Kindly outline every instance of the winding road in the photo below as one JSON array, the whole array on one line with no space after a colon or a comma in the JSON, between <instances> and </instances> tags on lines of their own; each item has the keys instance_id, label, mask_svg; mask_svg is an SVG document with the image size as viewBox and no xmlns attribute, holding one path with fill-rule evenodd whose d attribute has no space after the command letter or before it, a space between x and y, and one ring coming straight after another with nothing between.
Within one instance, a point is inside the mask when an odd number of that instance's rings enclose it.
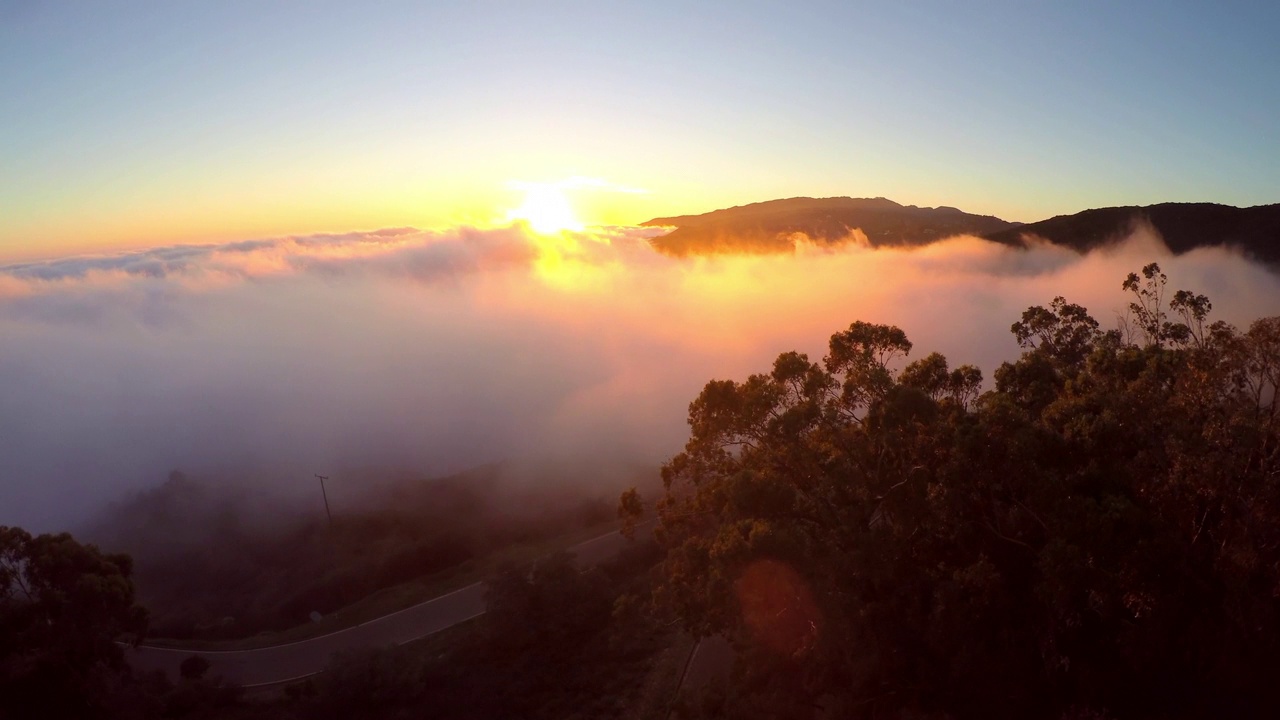
<instances>
[{"instance_id":1,"label":"winding road","mask_svg":"<svg viewBox=\"0 0 1280 720\"><path fill-rule=\"evenodd\" d=\"M481 615L484 611L484 583L476 583L411 607L355 626L318 637L270 647L230 651L205 651L144 646L126 649L126 658L135 669L143 671L159 670L176 679L180 662L193 655L200 655L210 662L209 677L222 676L229 684L250 687L282 684L316 674L324 668L333 654L342 651L408 643ZM590 567L616 556L630 542L616 531L584 542L569 548L581 567Z\"/></svg>"}]
</instances>

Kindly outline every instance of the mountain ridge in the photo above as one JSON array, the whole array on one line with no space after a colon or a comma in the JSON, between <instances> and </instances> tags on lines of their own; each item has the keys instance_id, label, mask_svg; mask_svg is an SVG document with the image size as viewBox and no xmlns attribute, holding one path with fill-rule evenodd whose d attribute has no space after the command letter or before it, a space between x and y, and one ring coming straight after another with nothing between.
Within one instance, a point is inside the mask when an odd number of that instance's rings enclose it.
<instances>
[{"instance_id":1,"label":"mountain ridge","mask_svg":"<svg viewBox=\"0 0 1280 720\"><path fill-rule=\"evenodd\" d=\"M1149 223L1176 256L1201 247L1234 247L1257 260L1273 265L1280 264L1280 204L1239 207L1215 203L1170 202L1143 206L1119 206L1089 209L983 235L986 239L1006 244L1023 245L1026 237L1034 236L1054 244L1063 245L1082 253L1112 244L1129 234L1141 223Z\"/></svg>"},{"instance_id":2,"label":"mountain ridge","mask_svg":"<svg viewBox=\"0 0 1280 720\"><path fill-rule=\"evenodd\" d=\"M821 198L797 197L748 204L702 214L655 218L640 225L647 226L675 226L675 230L651 241L658 251L677 256L713 252L787 252L794 248L793 234L802 233L815 242L833 245L849 241L856 230L862 231L871 247L920 245L957 234L994 232L1013 228L1017 225L992 216L973 215L949 206L934 208L902 205L886 198Z\"/></svg>"},{"instance_id":3,"label":"mountain ridge","mask_svg":"<svg viewBox=\"0 0 1280 720\"><path fill-rule=\"evenodd\" d=\"M1150 205L1094 208L1030 223L1011 222L992 216L970 214L948 205L934 208L902 205L886 198L817 198L799 197L752 203L699 214L655 218L640 225L675 229L650 241L658 251L675 256L722 253L770 253L794 251L797 232L818 244L833 246L849 242L860 229L871 247L923 245L956 235L969 234L1006 245L1025 247L1032 236L1083 253L1120 241L1143 222L1157 230L1173 253L1181 254L1200 247L1232 247L1261 262L1280 267L1280 204L1239 207L1215 203L1162 203Z\"/></svg>"}]
</instances>

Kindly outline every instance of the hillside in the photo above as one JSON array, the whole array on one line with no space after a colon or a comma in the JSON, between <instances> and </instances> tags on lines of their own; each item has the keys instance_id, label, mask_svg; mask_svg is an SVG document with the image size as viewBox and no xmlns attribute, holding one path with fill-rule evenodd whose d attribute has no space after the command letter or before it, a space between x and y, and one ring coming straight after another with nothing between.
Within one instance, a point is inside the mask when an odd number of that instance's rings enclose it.
<instances>
[{"instance_id":1,"label":"hillside","mask_svg":"<svg viewBox=\"0 0 1280 720\"><path fill-rule=\"evenodd\" d=\"M1199 247L1216 246L1236 247L1258 260L1273 264L1280 263L1280 204L1244 208L1208 203L1164 203L1150 206L1111 207L1087 210L1071 215L1064 215L1014 228L985 233L984 238L1007 244L1021 244L1024 237L1031 235L1084 252L1120 239L1132 230L1135 223L1144 219L1150 222L1176 255Z\"/></svg>"},{"instance_id":2,"label":"hillside","mask_svg":"<svg viewBox=\"0 0 1280 720\"><path fill-rule=\"evenodd\" d=\"M641 224L648 226L675 226L673 231L652 241L654 247L661 252L679 256L725 252L790 252L794 247L793 233L803 233L813 241L824 244L837 244L848 239L854 229L861 230L872 247L920 245L958 234L989 234L1018 226L995 217L969 214L952 207L927 208L901 205L885 198L837 198L794 198L755 203L697 215L657 218Z\"/></svg>"},{"instance_id":3,"label":"hillside","mask_svg":"<svg viewBox=\"0 0 1280 720\"><path fill-rule=\"evenodd\" d=\"M820 244L833 245L848 241L854 228L864 232L871 247L921 245L959 234L975 234L998 243L1021 246L1030 235L1083 252L1123 239L1142 221L1150 222L1176 255L1201 247L1225 246L1238 248L1258 261L1280 265L1280 204L1241 208L1210 203L1164 203L1155 205L1097 208L1027 224L1009 222L995 217L970 214L951 207L926 208L902 205L883 198L839 198L794 198L750 204L696 215L656 218L642 225L674 228L670 233L652 240L655 250L677 256L733 252L791 252L794 248L793 234L802 233Z\"/></svg>"},{"instance_id":4,"label":"hillside","mask_svg":"<svg viewBox=\"0 0 1280 720\"><path fill-rule=\"evenodd\" d=\"M496 552L519 545L541 543L572 531L608 523L615 515L611 494L636 480L634 475L600 480L593 486L549 470L527 470L499 463L440 478L388 475L389 480L379 486L373 482L358 502L335 506L332 525L320 513L308 513L231 484L194 479L174 471L167 482L110 508L85 534L103 547L132 554L139 600L150 609L152 637L210 640L247 637L263 631L281 631L307 622L312 610L326 615L376 592L469 563L478 563Z\"/></svg>"}]
</instances>

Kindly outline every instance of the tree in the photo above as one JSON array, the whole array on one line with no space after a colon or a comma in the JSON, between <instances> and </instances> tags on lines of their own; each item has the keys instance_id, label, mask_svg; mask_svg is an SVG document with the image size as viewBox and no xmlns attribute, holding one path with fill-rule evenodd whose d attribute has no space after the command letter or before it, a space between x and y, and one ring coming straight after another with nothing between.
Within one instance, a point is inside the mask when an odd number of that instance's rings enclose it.
<instances>
[{"instance_id":1,"label":"tree","mask_svg":"<svg viewBox=\"0 0 1280 720\"><path fill-rule=\"evenodd\" d=\"M1098 324L1083 306L1066 302L1062 296L1053 298L1049 310L1037 305L1029 308L1023 313L1021 320L1011 325L1011 330L1021 347L1032 350L1038 349L1048 357L1067 367L1074 367L1084 360L1099 335Z\"/></svg>"},{"instance_id":2,"label":"tree","mask_svg":"<svg viewBox=\"0 0 1280 720\"><path fill-rule=\"evenodd\" d=\"M67 533L33 536L20 528L0 527L0 715L19 717L87 717L108 715L114 689L128 673L117 640L128 633L139 638L146 628L146 612L135 603L129 556L102 553L93 545L81 545Z\"/></svg>"},{"instance_id":3,"label":"tree","mask_svg":"<svg viewBox=\"0 0 1280 720\"><path fill-rule=\"evenodd\" d=\"M485 595L486 611L482 622L489 644L499 655L524 656L531 652L556 654L573 651L582 638L603 628L609 622L613 600L601 576L595 571L581 572L571 554L559 552L537 562L531 570L510 566L488 582Z\"/></svg>"},{"instance_id":4,"label":"tree","mask_svg":"<svg viewBox=\"0 0 1280 720\"><path fill-rule=\"evenodd\" d=\"M936 352L895 370L912 345L900 329L857 322L831 338L829 355L816 364L800 353L782 353L769 373L710 382L690 406L690 436L684 450L665 464L656 535L666 552L654 606L697 636L724 632L741 648L739 682L720 706L744 716L782 716L821 704L838 716L1077 717L1275 716L1280 698L1270 677L1280 668L1280 442L1276 389L1280 374L1280 318L1259 319L1246 333L1207 319L1212 306L1204 296L1181 290L1165 303L1165 276L1154 262L1125 279L1136 333L1102 333L1086 309L1058 297L1047 307L1031 307L1010 327L1024 354L995 371L995 388L977 398L982 374L967 366L953 372ZM633 518L645 509L637 493L626 494L618 510Z\"/></svg>"},{"instance_id":5,"label":"tree","mask_svg":"<svg viewBox=\"0 0 1280 720\"><path fill-rule=\"evenodd\" d=\"M200 655L191 655L183 660L180 664L179 669L179 674L182 679L189 680L198 680L203 679L210 667L209 661Z\"/></svg>"}]
</instances>

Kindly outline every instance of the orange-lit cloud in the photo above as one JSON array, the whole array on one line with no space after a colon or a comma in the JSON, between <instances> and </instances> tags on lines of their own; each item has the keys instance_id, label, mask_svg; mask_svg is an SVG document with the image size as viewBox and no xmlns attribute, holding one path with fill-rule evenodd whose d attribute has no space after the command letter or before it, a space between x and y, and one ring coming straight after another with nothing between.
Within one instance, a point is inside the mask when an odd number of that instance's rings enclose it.
<instances>
[{"instance_id":1,"label":"orange-lit cloud","mask_svg":"<svg viewBox=\"0 0 1280 720\"><path fill-rule=\"evenodd\" d=\"M1280 282L1275 274L1225 250L1200 250L1174 259L1148 230L1111 250L1083 255L1043 244L1023 251L972 238L957 238L913 250L802 246L794 255L673 258L653 252L646 241L661 230L620 226L554 234L554 241L516 226L431 232L409 229L186 246L0 267L0 367L12 381L0 385L0 508L8 508L0 521L36 524L74 516L124 488L151 483L173 467L240 474L252 467L289 485L288 477L346 464L391 464L435 472L536 452L608 458L583 467L609 467L621 458L658 462L683 444L686 406L706 381L765 370L779 352L795 349L820 358L829 335L857 319L900 325L917 346L913 357L940 350L955 363L975 363L989 376L997 363L1019 352L1007 329L1026 307L1061 295L1086 306L1108 328L1128 303L1119 286L1126 273L1159 259L1175 286L1208 294L1217 316L1242 325L1260 315L1280 314Z\"/></svg>"}]
</instances>

